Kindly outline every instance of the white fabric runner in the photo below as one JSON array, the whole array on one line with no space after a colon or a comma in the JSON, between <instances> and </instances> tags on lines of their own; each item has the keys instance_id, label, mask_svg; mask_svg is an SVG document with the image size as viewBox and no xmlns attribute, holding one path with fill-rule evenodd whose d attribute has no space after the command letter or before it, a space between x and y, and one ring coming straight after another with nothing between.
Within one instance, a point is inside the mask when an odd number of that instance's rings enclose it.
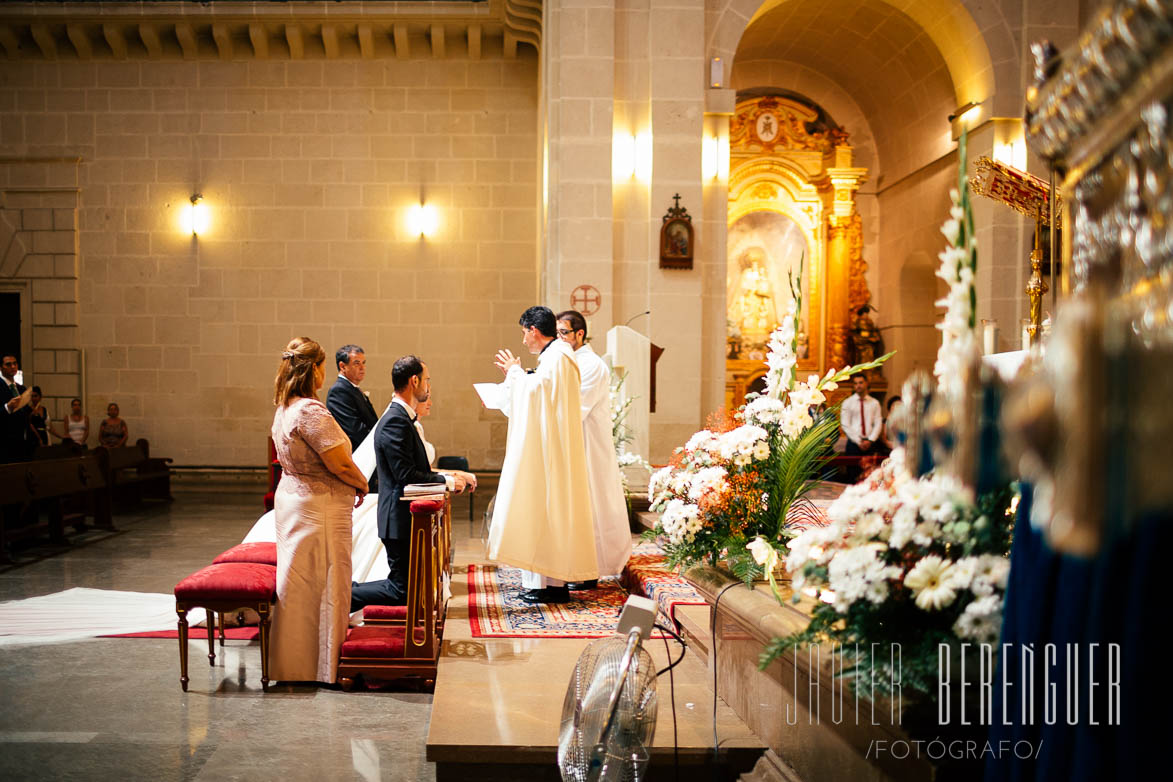
<instances>
[{"instance_id":1,"label":"white fabric runner","mask_svg":"<svg viewBox=\"0 0 1173 782\"><path fill-rule=\"evenodd\" d=\"M172 629L177 627L174 595L93 589L79 587L52 594L0 603L0 646L70 642L98 636ZM188 613L189 625L205 621L204 609L196 609Z\"/></svg>"},{"instance_id":2,"label":"white fabric runner","mask_svg":"<svg viewBox=\"0 0 1173 782\"><path fill-rule=\"evenodd\" d=\"M0 603L0 646L70 642L99 636L173 629L177 627L174 595L94 589L78 587L52 594ZM386 578L389 572L385 552L377 533L377 494L369 494L353 515L352 579L361 582ZM374 434L377 424L352 455L356 465L368 478L375 472ZM242 542L275 542L274 511L268 511L254 524ZM189 624L193 626L206 620L204 609L195 609L188 614Z\"/></svg>"}]
</instances>

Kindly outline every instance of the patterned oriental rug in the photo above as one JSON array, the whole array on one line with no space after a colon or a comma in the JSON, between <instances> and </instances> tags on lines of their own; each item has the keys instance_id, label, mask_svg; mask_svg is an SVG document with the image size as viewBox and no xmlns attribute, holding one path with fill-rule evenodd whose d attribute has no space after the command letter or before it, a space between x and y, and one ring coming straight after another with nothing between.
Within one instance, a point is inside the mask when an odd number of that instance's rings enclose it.
<instances>
[{"instance_id":1,"label":"patterned oriental rug","mask_svg":"<svg viewBox=\"0 0 1173 782\"><path fill-rule=\"evenodd\" d=\"M469 618L472 636L478 638L602 638L613 634L617 628L619 615L628 593L617 579L603 579L596 590L572 592L572 601L566 604L532 605L522 601L521 571L515 567L491 565L468 565Z\"/></svg>"},{"instance_id":2,"label":"patterned oriental rug","mask_svg":"<svg viewBox=\"0 0 1173 782\"><path fill-rule=\"evenodd\" d=\"M681 605L706 605L705 601L679 574L668 567L662 549L653 542L641 542L635 546L621 577L622 582L632 593L644 595L656 602L662 612L676 622L675 609Z\"/></svg>"}]
</instances>

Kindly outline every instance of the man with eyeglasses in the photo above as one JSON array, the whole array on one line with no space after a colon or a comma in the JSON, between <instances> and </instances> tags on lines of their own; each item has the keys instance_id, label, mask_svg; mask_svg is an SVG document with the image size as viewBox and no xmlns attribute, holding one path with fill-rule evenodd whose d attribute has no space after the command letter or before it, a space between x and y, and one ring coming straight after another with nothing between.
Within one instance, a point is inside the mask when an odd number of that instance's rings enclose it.
<instances>
[{"instance_id":1,"label":"man with eyeglasses","mask_svg":"<svg viewBox=\"0 0 1173 782\"><path fill-rule=\"evenodd\" d=\"M613 437L610 401L611 370L587 342L587 326L584 316L576 310L566 310L557 315L557 336L574 350L574 357L581 374L580 399L588 478L591 492L596 548L600 576L615 576L620 574L631 555L632 543L626 503ZM589 590L597 587L597 580L568 584L570 590Z\"/></svg>"},{"instance_id":2,"label":"man with eyeglasses","mask_svg":"<svg viewBox=\"0 0 1173 782\"><path fill-rule=\"evenodd\" d=\"M504 348L496 354L495 364L506 374L500 390L509 424L505 454L490 527L489 558L522 569L523 600L532 603L567 603L571 597L566 583L598 579L598 566L580 406L580 373L570 346L557 338L554 311L539 305L526 310L520 318L523 345L539 358L537 368L530 374L521 369L520 359Z\"/></svg>"}]
</instances>

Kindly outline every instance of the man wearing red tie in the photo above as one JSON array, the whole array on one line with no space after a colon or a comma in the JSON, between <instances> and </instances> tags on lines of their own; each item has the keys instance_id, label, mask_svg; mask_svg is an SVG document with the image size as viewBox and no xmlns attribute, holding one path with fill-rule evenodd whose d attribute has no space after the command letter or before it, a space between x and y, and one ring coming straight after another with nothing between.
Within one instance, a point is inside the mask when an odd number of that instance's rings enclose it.
<instances>
[{"instance_id":1,"label":"man wearing red tie","mask_svg":"<svg viewBox=\"0 0 1173 782\"><path fill-rule=\"evenodd\" d=\"M881 433L883 421L879 402L868 394L869 385L865 375L860 373L852 376L853 395L843 402L840 411L841 428L847 440L845 451L845 455L865 455L873 453L875 445Z\"/></svg>"}]
</instances>

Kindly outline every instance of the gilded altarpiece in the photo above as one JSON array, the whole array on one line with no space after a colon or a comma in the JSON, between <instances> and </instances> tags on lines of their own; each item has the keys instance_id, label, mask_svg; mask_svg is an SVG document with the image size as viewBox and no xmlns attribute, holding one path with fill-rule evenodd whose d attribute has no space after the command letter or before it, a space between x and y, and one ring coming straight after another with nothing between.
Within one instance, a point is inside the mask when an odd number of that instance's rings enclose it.
<instances>
[{"instance_id":1,"label":"gilded altarpiece","mask_svg":"<svg viewBox=\"0 0 1173 782\"><path fill-rule=\"evenodd\" d=\"M726 407L732 410L744 402L746 392L760 389L766 370L766 342L792 299L787 279L802 261L802 301L798 372L823 374L830 366L842 367L858 356L852 333L859 311L871 298L866 284L861 221L855 205L855 192L866 179L867 169L853 167L847 133L833 124L818 108L787 96L768 95L739 100L730 128L730 171L728 225Z\"/></svg>"}]
</instances>

